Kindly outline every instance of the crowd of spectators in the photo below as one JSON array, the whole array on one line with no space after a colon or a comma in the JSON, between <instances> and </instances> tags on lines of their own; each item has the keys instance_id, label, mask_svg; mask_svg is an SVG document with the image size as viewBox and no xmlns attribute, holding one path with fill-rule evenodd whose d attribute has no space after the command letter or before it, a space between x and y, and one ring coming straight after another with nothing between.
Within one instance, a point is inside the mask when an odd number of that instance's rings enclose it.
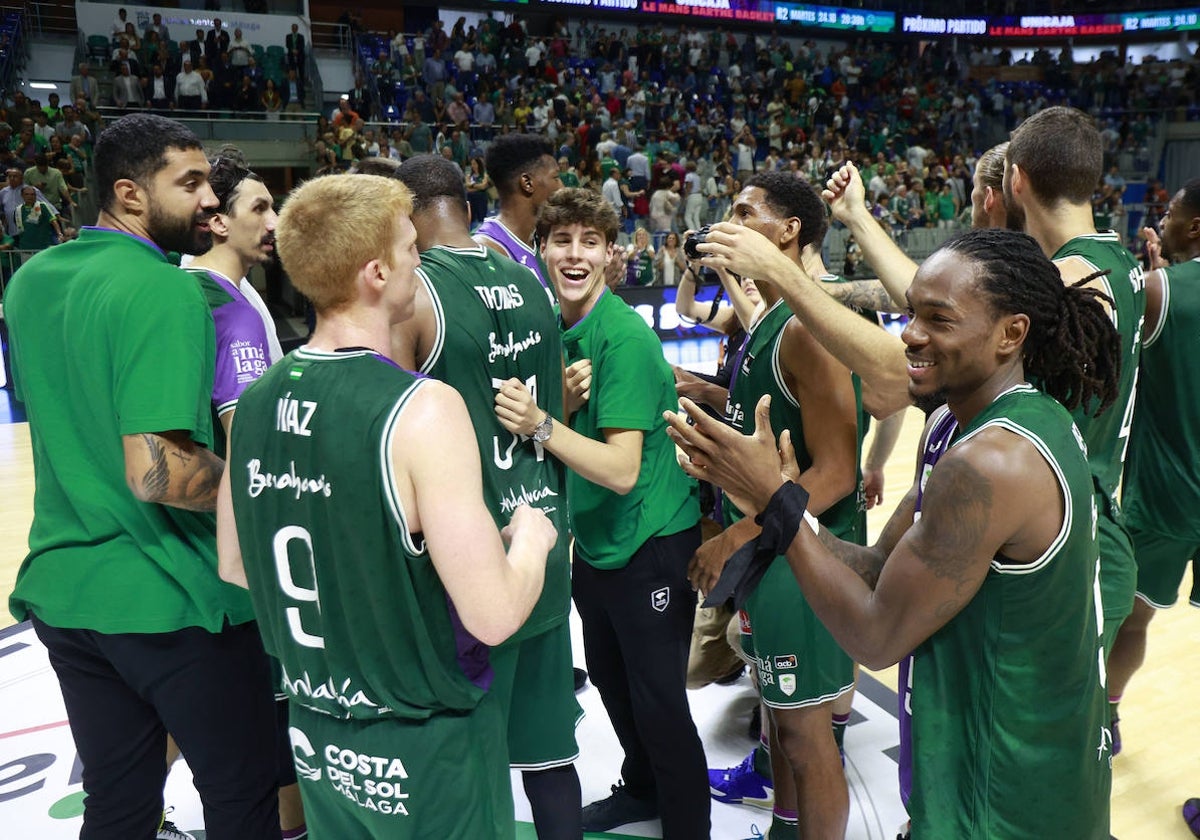
<instances>
[{"instance_id":1,"label":"crowd of spectators","mask_svg":"<svg viewBox=\"0 0 1200 840\"><path fill-rule=\"evenodd\" d=\"M591 187L606 196L625 221L626 236L645 226L657 251L667 236L721 218L747 176L759 170L786 169L819 184L847 159L863 167L875 217L898 236L917 227L953 228L969 222L971 182L975 159L1027 116L1052 104L1071 104L1097 116L1112 163L1123 153L1144 162L1158 120L1198 118L1195 64L1188 62L1123 63L1115 53L1078 66L1069 47L1054 55L1043 48L1015 57L1008 49L952 48L950 42L866 40L844 45L688 26L669 31L662 23L617 29L582 20L572 31L561 21L547 37L531 37L517 14L507 26L489 14L476 28L461 18L448 27L440 20L418 35L358 33L359 75L341 105L355 118L318 126L318 166L346 167L358 156L381 154L398 159L425 152L442 154L466 169L498 132L525 131L545 134L556 143L563 184ZM1098 214L1120 205L1121 191L1099 187Z\"/></svg>"},{"instance_id":2,"label":"crowd of spectators","mask_svg":"<svg viewBox=\"0 0 1200 840\"><path fill-rule=\"evenodd\" d=\"M0 212L3 218L0 234L0 250L38 251L72 237L79 197L87 191L86 177L90 169L92 140L103 127L102 118L85 96L76 97L73 104L61 104L57 93L48 94L46 106L18 91L0 107L0 170L5 174L5 184L0 190ZM0 259L0 268L7 276L14 267L13 259Z\"/></svg>"},{"instance_id":3,"label":"crowd of spectators","mask_svg":"<svg viewBox=\"0 0 1200 840\"><path fill-rule=\"evenodd\" d=\"M657 254L667 236L722 218L741 185L755 171L785 169L819 184L845 160L862 166L874 214L895 236L922 227L953 228L968 220L974 159L1028 115L1052 104L1070 104L1097 115L1112 163L1124 152L1143 159L1157 120L1197 118L1196 69L1191 61L1124 63L1114 53L1077 65L1069 46L1055 55L1043 48L1015 57L1008 49L953 48L950 41L862 40L844 45L766 34L658 23L626 27L559 20L547 36L530 36L519 13L506 25L490 13L473 27L462 16L451 25L436 20L424 33L381 35L353 26L358 54L355 81L331 115L318 118L313 149L316 170L347 168L358 158L380 155L400 160L429 151L452 159L463 172L477 221L487 213L495 196L481 162L488 143L498 133L525 131L545 134L556 144L563 184L594 188L613 204L624 221L627 240L639 227L649 230ZM140 34L121 9L112 24L113 104L122 107L209 109L271 115L300 108L305 96L306 45L296 26L266 72L260 65L263 50L217 20L190 40L174 42L158 14ZM1121 221L1123 185L1100 184L1095 203L1098 223ZM72 81L72 98L94 106L99 89L85 64Z\"/></svg>"},{"instance_id":4,"label":"crowd of spectators","mask_svg":"<svg viewBox=\"0 0 1200 840\"><path fill-rule=\"evenodd\" d=\"M137 32L133 22L126 20L126 9L120 9L111 26L111 49L108 66L113 78L110 104L123 111L146 108L161 112L179 109L194 111L210 109L236 114L264 116L278 120L282 113L304 110L307 56L305 37L294 24L283 45L265 46L248 42L240 28L228 32L220 18L214 18L212 29L198 29L187 39L175 41L157 12L141 33ZM88 68L81 64L78 78L83 86L93 85L92 98L99 94Z\"/></svg>"}]
</instances>

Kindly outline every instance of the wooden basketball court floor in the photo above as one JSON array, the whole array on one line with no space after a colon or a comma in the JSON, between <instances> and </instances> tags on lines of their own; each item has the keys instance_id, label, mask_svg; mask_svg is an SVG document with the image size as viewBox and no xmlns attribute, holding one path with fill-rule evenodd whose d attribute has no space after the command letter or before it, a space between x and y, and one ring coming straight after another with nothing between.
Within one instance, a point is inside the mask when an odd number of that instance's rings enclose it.
<instances>
[{"instance_id":1,"label":"wooden basketball court floor","mask_svg":"<svg viewBox=\"0 0 1200 840\"><path fill-rule=\"evenodd\" d=\"M1122 840L1184 840L1191 837L1179 814L1184 799L1200 795L1200 706L1192 692L1199 686L1192 668L1200 664L1200 619L1183 598L1181 605L1158 616L1152 625L1148 660L1131 685L1122 707L1123 753L1114 761L1113 834ZM0 614L0 815L0 837L16 840L52 840L77 836L81 819L79 769L57 686L42 649L27 626L17 626L6 612ZM846 768L852 795L849 839L891 840L905 818L896 791L895 668L879 673L864 672L846 740ZM33 476L27 423L0 423L0 596L9 594L24 553L32 508ZM738 764L752 745L744 733L754 698L746 677L731 687L711 686L691 693L691 704L712 768ZM578 732L581 751L579 766L585 802L606 795L619 774L619 749L594 687L579 695L587 715ZM911 482L921 415L910 409L899 444L887 466L884 506L869 515L873 535ZM738 840L754 836L752 826L767 832L770 813L749 807L713 804L713 839ZM201 808L184 765L171 773L166 800L176 809L172 817L183 829L201 828ZM657 822L626 827L616 836L659 837ZM528 820L529 809L514 775L518 820ZM578 621L572 617L577 663L583 661ZM533 838L530 826L522 825L520 837Z\"/></svg>"}]
</instances>

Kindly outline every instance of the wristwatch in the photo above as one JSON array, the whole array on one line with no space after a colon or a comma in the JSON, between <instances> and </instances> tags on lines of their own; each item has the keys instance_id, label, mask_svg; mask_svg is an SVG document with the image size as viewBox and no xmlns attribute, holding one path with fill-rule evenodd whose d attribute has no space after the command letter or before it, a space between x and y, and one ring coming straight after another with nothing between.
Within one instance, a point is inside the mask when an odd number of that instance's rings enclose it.
<instances>
[{"instance_id":1,"label":"wristwatch","mask_svg":"<svg viewBox=\"0 0 1200 840\"><path fill-rule=\"evenodd\" d=\"M531 437L535 442L542 443L546 442L550 437L553 429L553 418L547 412L543 419L534 428L532 432Z\"/></svg>"}]
</instances>

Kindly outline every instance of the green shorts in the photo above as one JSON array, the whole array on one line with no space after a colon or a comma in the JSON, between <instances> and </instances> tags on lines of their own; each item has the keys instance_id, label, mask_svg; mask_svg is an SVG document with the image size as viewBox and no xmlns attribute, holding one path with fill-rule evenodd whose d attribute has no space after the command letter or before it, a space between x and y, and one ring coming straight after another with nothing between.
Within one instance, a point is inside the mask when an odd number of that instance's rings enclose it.
<instances>
[{"instance_id":1,"label":"green shorts","mask_svg":"<svg viewBox=\"0 0 1200 840\"><path fill-rule=\"evenodd\" d=\"M1187 566L1191 562L1193 575L1190 601L1193 605L1200 606L1200 543L1194 540L1181 540L1148 531L1135 530L1131 527L1137 570L1137 596L1150 605L1159 609L1170 607L1176 603Z\"/></svg>"},{"instance_id":2,"label":"green shorts","mask_svg":"<svg viewBox=\"0 0 1200 840\"><path fill-rule=\"evenodd\" d=\"M563 622L541 634L517 642L504 644L491 649L490 660L494 675L491 691L507 711L509 760L512 767L524 770L542 770L568 765L574 762L579 753L575 730L584 713L575 696L572 653L569 622Z\"/></svg>"},{"instance_id":3,"label":"green shorts","mask_svg":"<svg viewBox=\"0 0 1200 840\"><path fill-rule=\"evenodd\" d=\"M394 838L398 840L424 840L428 838L515 838L515 822L511 785L506 759L503 720L497 699L489 693L472 712L465 714L439 714L423 721L386 717L368 721L336 719L292 702L290 735L308 831L313 838Z\"/></svg>"},{"instance_id":4,"label":"green shorts","mask_svg":"<svg viewBox=\"0 0 1200 840\"><path fill-rule=\"evenodd\" d=\"M739 616L744 651L750 663L756 670L761 698L768 707L785 709L807 707L829 702L854 687L853 661L840 647L812 611L803 596L786 558L777 557L745 604Z\"/></svg>"},{"instance_id":5,"label":"green shorts","mask_svg":"<svg viewBox=\"0 0 1200 840\"><path fill-rule=\"evenodd\" d=\"M1134 548L1129 532L1125 525L1102 513L1097 520L1097 532L1100 554L1100 579L1102 599L1105 621L1116 620L1119 625L1132 611L1134 595L1138 585L1138 573L1134 558Z\"/></svg>"}]
</instances>

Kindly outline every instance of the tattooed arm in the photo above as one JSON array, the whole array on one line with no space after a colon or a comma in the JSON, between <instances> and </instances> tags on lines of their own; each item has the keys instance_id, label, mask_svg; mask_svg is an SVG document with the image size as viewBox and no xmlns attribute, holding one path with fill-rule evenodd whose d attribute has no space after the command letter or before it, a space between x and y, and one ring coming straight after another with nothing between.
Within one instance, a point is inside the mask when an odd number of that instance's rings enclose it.
<instances>
[{"instance_id":1,"label":"tattooed arm","mask_svg":"<svg viewBox=\"0 0 1200 840\"><path fill-rule=\"evenodd\" d=\"M803 526L788 550L788 559L810 606L853 660L874 669L895 663L957 615L978 592L997 553L1014 563L1033 562L1052 543L1062 522L1063 502L1054 474L1032 445L1004 431L988 429L947 453L930 474L923 499L921 519L911 525L913 492L905 499L875 549L859 549L832 542L824 532L819 539ZM897 541L883 560L881 550L891 538ZM877 569L878 578L873 587L868 582Z\"/></svg>"},{"instance_id":2,"label":"tattooed arm","mask_svg":"<svg viewBox=\"0 0 1200 840\"><path fill-rule=\"evenodd\" d=\"M811 607L840 645L856 662L874 669L895 663L955 616L977 593L997 553L1016 564L1036 561L1056 538L1064 517L1063 498L1053 471L1031 443L1000 428L987 428L945 453L925 483L921 519L913 521L919 477L873 548L841 543L822 529L819 537L802 524L787 551L788 562ZM786 476L779 467L791 459L788 431L780 435L778 452L769 421L769 404L765 397L756 407L755 435L741 435L706 416L685 399L683 406L692 416L693 426L680 413L668 412L669 434L685 452L679 463L690 475L715 481L747 515L763 510Z\"/></svg>"},{"instance_id":3,"label":"tattooed arm","mask_svg":"<svg viewBox=\"0 0 1200 840\"><path fill-rule=\"evenodd\" d=\"M123 442L127 484L135 497L141 501L196 511L215 511L218 486L225 462L209 450L197 444L183 431L123 435Z\"/></svg>"},{"instance_id":4,"label":"tattooed arm","mask_svg":"<svg viewBox=\"0 0 1200 840\"><path fill-rule=\"evenodd\" d=\"M868 309L880 312L898 313L905 310L895 303L880 279L840 282L822 281L821 287L829 294L844 305L857 310Z\"/></svg>"}]
</instances>

